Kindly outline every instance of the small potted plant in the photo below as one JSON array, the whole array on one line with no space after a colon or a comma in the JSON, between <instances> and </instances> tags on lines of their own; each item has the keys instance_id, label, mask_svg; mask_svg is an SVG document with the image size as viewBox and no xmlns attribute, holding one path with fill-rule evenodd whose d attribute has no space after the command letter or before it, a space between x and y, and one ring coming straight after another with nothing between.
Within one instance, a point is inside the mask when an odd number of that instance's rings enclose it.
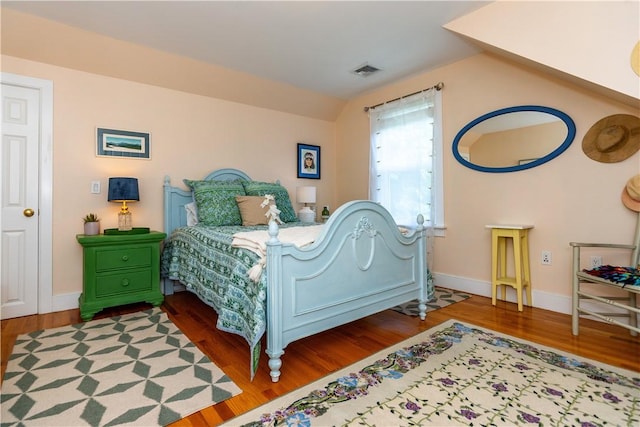
<instances>
[{"instance_id":1,"label":"small potted plant","mask_svg":"<svg viewBox=\"0 0 640 427\"><path fill-rule=\"evenodd\" d=\"M100 233L100 221L97 215L93 213L89 213L83 218L84 224L84 235L96 235Z\"/></svg>"}]
</instances>

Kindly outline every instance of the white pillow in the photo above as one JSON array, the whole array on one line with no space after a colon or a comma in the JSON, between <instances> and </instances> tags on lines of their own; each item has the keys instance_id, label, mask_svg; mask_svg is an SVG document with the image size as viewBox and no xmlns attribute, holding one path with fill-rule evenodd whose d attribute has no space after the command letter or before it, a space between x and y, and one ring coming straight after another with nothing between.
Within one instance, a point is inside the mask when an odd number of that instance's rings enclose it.
<instances>
[{"instance_id":1,"label":"white pillow","mask_svg":"<svg viewBox=\"0 0 640 427\"><path fill-rule=\"evenodd\" d=\"M198 223L197 210L196 203L194 202L190 202L192 203L185 204L184 207L186 211L187 221L187 226L193 226L197 224Z\"/></svg>"}]
</instances>

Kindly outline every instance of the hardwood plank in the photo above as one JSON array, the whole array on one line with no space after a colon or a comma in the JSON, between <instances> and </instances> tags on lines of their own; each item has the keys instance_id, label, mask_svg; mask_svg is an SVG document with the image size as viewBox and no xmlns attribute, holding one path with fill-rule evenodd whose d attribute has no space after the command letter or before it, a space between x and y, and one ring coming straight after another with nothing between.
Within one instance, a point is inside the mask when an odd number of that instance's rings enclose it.
<instances>
[{"instance_id":1,"label":"hardwood plank","mask_svg":"<svg viewBox=\"0 0 640 427\"><path fill-rule=\"evenodd\" d=\"M571 316L526 306L523 312L518 312L515 304L499 301L494 308L489 298L477 296L429 313L424 321L389 310L295 342L288 346L283 357L282 377L278 383L272 383L268 371L266 354L261 354L260 367L253 381L249 380L249 348L244 339L236 335L219 331L215 328L216 316L214 311L188 291L166 297L162 307L176 325L243 390L241 394L219 404L206 408L175 423L172 427L195 427L216 425L308 383L313 381L452 318L613 365L640 372L640 338L631 336L626 329L587 319L581 319L580 336L574 337L571 333ZM51 328L81 322L78 309L1 321L1 358L2 376L17 335L45 328ZM151 308L148 304L135 304L106 310L96 314L97 319Z\"/></svg>"}]
</instances>

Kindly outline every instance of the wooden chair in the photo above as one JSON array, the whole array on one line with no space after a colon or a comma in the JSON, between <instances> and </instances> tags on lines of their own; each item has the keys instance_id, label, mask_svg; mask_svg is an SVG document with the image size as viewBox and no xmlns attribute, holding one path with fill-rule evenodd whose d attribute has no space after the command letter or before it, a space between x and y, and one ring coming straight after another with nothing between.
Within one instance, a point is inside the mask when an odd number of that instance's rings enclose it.
<instances>
[{"instance_id":1,"label":"wooden chair","mask_svg":"<svg viewBox=\"0 0 640 427\"><path fill-rule=\"evenodd\" d=\"M570 246L573 247L573 272L572 315L572 331L574 336L579 334L579 315L586 315L593 316L601 320L627 328L631 331L631 335L636 336L640 330L638 326L638 313L640 313L636 297L640 292L640 285L630 285L608 280L588 273L581 270L580 265L581 248L594 248L627 250L631 252L630 266L640 270L640 213L638 213L638 219L632 244L584 243L570 242ZM624 310L616 312L608 312L594 311L593 306L603 306L599 304L590 304L588 309L581 305L582 300L591 300ZM596 294L610 288L622 289L627 292L627 296L620 296L616 297ZM626 317L630 320L626 323L615 320L616 317ZM582 284L592 285L583 289Z\"/></svg>"}]
</instances>

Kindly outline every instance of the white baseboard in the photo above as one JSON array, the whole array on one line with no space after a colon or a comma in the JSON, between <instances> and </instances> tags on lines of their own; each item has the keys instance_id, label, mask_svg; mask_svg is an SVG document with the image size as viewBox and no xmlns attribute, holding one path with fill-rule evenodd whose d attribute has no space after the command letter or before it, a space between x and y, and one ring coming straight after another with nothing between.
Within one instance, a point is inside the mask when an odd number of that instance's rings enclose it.
<instances>
[{"instance_id":1,"label":"white baseboard","mask_svg":"<svg viewBox=\"0 0 640 427\"><path fill-rule=\"evenodd\" d=\"M79 298L82 292L71 292L73 293L59 294L53 295L52 300L52 312L74 309L79 308Z\"/></svg>"},{"instance_id":2,"label":"white baseboard","mask_svg":"<svg viewBox=\"0 0 640 427\"><path fill-rule=\"evenodd\" d=\"M52 303L51 312L64 311L64 310L77 309L79 308L79 298L82 292L73 292L71 293L52 295ZM165 293L168 294L172 294L174 289L174 282L169 280L171 286L166 285L163 280L162 284L163 286L163 290L171 289L171 293ZM179 291L185 289L183 285L177 284L175 286L175 291Z\"/></svg>"},{"instance_id":3,"label":"white baseboard","mask_svg":"<svg viewBox=\"0 0 640 427\"><path fill-rule=\"evenodd\" d=\"M475 279L437 273L433 273L434 281L437 286L491 298L491 283L488 281L482 281ZM572 305L572 300L571 296L563 295L542 291L536 291L534 287L532 290L533 307L544 309L560 313L571 315ZM602 304L595 301L583 301L581 304L582 307L596 311L598 308L602 309ZM507 301L517 303L515 289L507 287ZM628 313L623 309L607 306L607 311L614 313ZM595 320L599 319L587 316Z\"/></svg>"},{"instance_id":4,"label":"white baseboard","mask_svg":"<svg viewBox=\"0 0 640 427\"><path fill-rule=\"evenodd\" d=\"M53 295L51 306L51 312L68 310L72 310L75 308L80 308L80 303L78 300L83 292L71 292L67 294L61 294ZM167 289L171 289L171 293L164 293L167 295L173 294L174 284L173 280L166 281L172 286L170 286L163 280L161 283L163 291L166 291ZM174 287L176 291L185 290L184 286L178 284ZM43 314L43 312L39 314Z\"/></svg>"},{"instance_id":5,"label":"white baseboard","mask_svg":"<svg viewBox=\"0 0 640 427\"><path fill-rule=\"evenodd\" d=\"M491 285L489 281L484 281L433 272L435 285L442 287L491 298ZM572 307L572 301L571 296L556 294L532 289L533 306L539 308L570 315ZM52 306L52 312L79 308L79 297L82 292L74 292L72 293L53 295ZM507 301L516 303L516 297L515 290L509 287L507 289ZM592 309L591 304L599 304L596 302L587 301L582 303L585 308ZM176 291L180 291L185 289L183 285L178 284L171 292ZM610 307L609 312L619 312L624 313L625 311L614 307ZM165 283L165 294L171 294L166 292L169 287Z\"/></svg>"},{"instance_id":6,"label":"white baseboard","mask_svg":"<svg viewBox=\"0 0 640 427\"><path fill-rule=\"evenodd\" d=\"M436 285L451 289L491 298L491 282L450 275L434 273L434 280ZM543 291L536 291L534 287L532 290L533 307L539 308L566 314L571 314L572 301L570 296L556 294ZM507 287L507 301L517 303L515 289ZM527 302L525 297L525 303Z\"/></svg>"},{"instance_id":7,"label":"white baseboard","mask_svg":"<svg viewBox=\"0 0 640 427\"><path fill-rule=\"evenodd\" d=\"M51 312L64 311L64 310L77 309L79 308L79 298L82 292L74 292L70 293L53 295L52 299L52 303ZM174 287L174 281L170 281L171 285L171 294L175 291L185 290L185 286L176 283ZM169 285L162 289L165 290L169 289ZM169 295L170 293L165 293Z\"/></svg>"},{"instance_id":8,"label":"white baseboard","mask_svg":"<svg viewBox=\"0 0 640 427\"><path fill-rule=\"evenodd\" d=\"M491 287L490 282L450 275L434 273L435 285L451 289L491 298ZM567 314L571 314L571 297L539 291L532 290L533 305L536 307ZM53 295L52 311L59 311L79 308L79 300L80 292L75 292L71 293ZM507 288L507 300L511 302L516 302L515 290ZM174 291L184 290L183 285L177 285ZM170 294L165 283L165 294Z\"/></svg>"}]
</instances>

